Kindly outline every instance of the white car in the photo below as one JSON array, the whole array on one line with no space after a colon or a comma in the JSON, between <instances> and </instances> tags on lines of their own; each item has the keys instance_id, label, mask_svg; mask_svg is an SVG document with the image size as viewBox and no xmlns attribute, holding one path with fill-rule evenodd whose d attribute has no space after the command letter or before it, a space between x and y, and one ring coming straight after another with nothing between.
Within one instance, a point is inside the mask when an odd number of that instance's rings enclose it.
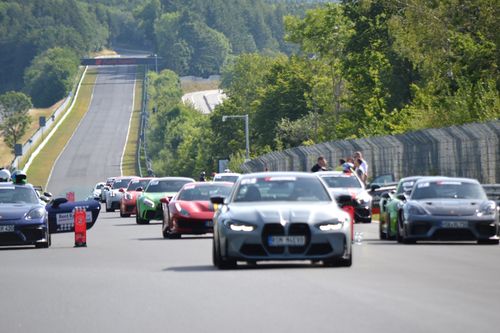
<instances>
[{"instance_id":1,"label":"white car","mask_svg":"<svg viewBox=\"0 0 500 333\"><path fill-rule=\"evenodd\" d=\"M120 208L120 202L122 197L130 182L135 177L117 177L114 181L110 189L111 190L106 191L106 212L114 212L115 210Z\"/></svg>"},{"instance_id":2,"label":"white car","mask_svg":"<svg viewBox=\"0 0 500 333\"><path fill-rule=\"evenodd\" d=\"M105 185L105 183L103 182L98 182L93 189L93 193L92 195L94 200L99 201L101 200L101 194L102 190Z\"/></svg>"},{"instance_id":3,"label":"white car","mask_svg":"<svg viewBox=\"0 0 500 333\"><path fill-rule=\"evenodd\" d=\"M241 174L239 173L223 172L225 173L216 173L213 178L213 181L216 182L229 182L234 183L237 181Z\"/></svg>"}]
</instances>

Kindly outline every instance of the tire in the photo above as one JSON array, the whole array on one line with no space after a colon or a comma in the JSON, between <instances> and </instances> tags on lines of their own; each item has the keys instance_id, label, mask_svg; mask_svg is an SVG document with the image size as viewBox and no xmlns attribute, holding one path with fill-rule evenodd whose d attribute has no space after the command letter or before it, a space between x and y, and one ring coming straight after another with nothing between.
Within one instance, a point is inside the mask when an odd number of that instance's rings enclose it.
<instances>
[{"instance_id":1,"label":"tire","mask_svg":"<svg viewBox=\"0 0 500 333\"><path fill-rule=\"evenodd\" d=\"M416 240L412 240L407 238L406 236L405 238L406 232L405 228L403 225L403 229L402 232L403 230L402 243L405 244L416 244Z\"/></svg>"},{"instance_id":2,"label":"tire","mask_svg":"<svg viewBox=\"0 0 500 333\"><path fill-rule=\"evenodd\" d=\"M351 246L349 255L347 258L343 257L336 257L331 259L323 260L323 265L326 267L351 267L352 265L352 244ZM345 250L344 255L346 251L347 250Z\"/></svg>"},{"instance_id":3,"label":"tire","mask_svg":"<svg viewBox=\"0 0 500 333\"><path fill-rule=\"evenodd\" d=\"M146 219L141 218L139 215L136 215L136 223L139 224L149 224L150 221Z\"/></svg>"},{"instance_id":4,"label":"tire","mask_svg":"<svg viewBox=\"0 0 500 333\"><path fill-rule=\"evenodd\" d=\"M47 233L46 237L47 241L43 242L38 242L35 244L35 248L49 248L51 244L51 235Z\"/></svg>"},{"instance_id":5,"label":"tire","mask_svg":"<svg viewBox=\"0 0 500 333\"><path fill-rule=\"evenodd\" d=\"M234 268L238 265L237 264L236 260L228 259L224 259L221 255L220 250L220 246L219 242L216 241L214 236L213 241L213 249L212 253L213 257L213 264L219 269L229 269Z\"/></svg>"},{"instance_id":6,"label":"tire","mask_svg":"<svg viewBox=\"0 0 500 333\"><path fill-rule=\"evenodd\" d=\"M400 219L398 216L397 223L396 239L398 243L402 243L403 241L403 237L401 235L401 226Z\"/></svg>"},{"instance_id":7,"label":"tire","mask_svg":"<svg viewBox=\"0 0 500 333\"><path fill-rule=\"evenodd\" d=\"M121 209L120 212L120 217L124 218L132 216L130 214L126 214L125 212L125 214L121 212Z\"/></svg>"},{"instance_id":8,"label":"tire","mask_svg":"<svg viewBox=\"0 0 500 333\"><path fill-rule=\"evenodd\" d=\"M498 239L481 239L483 240L478 240L477 243L483 245L498 245L500 242L500 240Z\"/></svg>"},{"instance_id":9,"label":"tire","mask_svg":"<svg viewBox=\"0 0 500 333\"><path fill-rule=\"evenodd\" d=\"M379 225L379 239L382 240L386 240L387 238L387 234L382 231L382 224L380 220Z\"/></svg>"},{"instance_id":10,"label":"tire","mask_svg":"<svg viewBox=\"0 0 500 333\"><path fill-rule=\"evenodd\" d=\"M386 238L388 240L395 240L395 236L392 236L391 233L391 218L390 214L387 214L388 218L387 221Z\"/></svg>"},{"instance_id":11,"label":"tire","mask_svg":"<svg viewBox=\"0 0 500 333\"><path fill-rule=\"evenodd\" d=\"M112 207L110 208L109 209L106 203L106 212L114 212L114 209Z\"/></svg>"}]
</instances>

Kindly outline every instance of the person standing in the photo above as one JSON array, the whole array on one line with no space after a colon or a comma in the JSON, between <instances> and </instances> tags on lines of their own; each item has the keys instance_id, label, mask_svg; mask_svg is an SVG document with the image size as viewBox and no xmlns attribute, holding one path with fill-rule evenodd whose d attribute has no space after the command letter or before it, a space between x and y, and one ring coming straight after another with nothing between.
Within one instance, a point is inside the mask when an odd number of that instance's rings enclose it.
<instances>
[{"instance_id":1,"label":"person standing","mask_svg":"<svg viewBox=\"0 0 500 333\"><path fill-rule=\"evenodd\" d=\"M324 156L323 157L322 155L318 157L317 162L311 169L311 172L326 171L327 169L327 162Z\"/></svg>"},{"instance_id":2,"label":"person standing","mask_svg":"<svg viewBox=\"0 0 500 333\"><path fill-rule=\"evenodd\" d=\"M366 172L362 164L362 160L359 158L358 158L354 160L355 172L356 174L362 182L366 185L367 177Z\"/></svg>"},{"instance_id":3,"label":"person standing","mask_svg":"<svg viewBox=\"0 0 500 333\"><path fill-rule=\"evenodd\" d=\"M367 162L363 159L362 153L359 151L355 151L353 155L354 162L356 159L360 159L362 161L361 165L365 174L366 179L368 179L368 174L369 170Z\"/></svg>"}]
</instances>

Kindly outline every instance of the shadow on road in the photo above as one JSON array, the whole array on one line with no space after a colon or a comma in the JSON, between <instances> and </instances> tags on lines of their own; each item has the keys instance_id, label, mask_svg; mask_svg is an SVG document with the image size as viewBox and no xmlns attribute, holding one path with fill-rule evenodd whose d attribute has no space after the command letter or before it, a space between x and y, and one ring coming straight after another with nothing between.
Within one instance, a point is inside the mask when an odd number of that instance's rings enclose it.
<instances>
[{"instance_id":1,"label":"shadow on road","mask_svg":"<svg viewBox=\"0 0 500 333\"><path fill-rule=\"evenodd\" d=\"M228 270L219 270L222 271L255 270L278 269L315 269L319 268L326 269L324 268L339 269L350 269L347 267L326 267L320 264L296 263L270 263L248 264L239 264L236 268ZM181 272L190 272L213 271L219 271L215 266L209 265L204 265L200 266L184 266L168 267L162 270L168 273L168 271Z\"/></svg>"},{"instance_id":2,"label":"shadow on road","mask_svg":"<svg viewBox=\"0 0 500 333\"><path fill-rule=\"evenodd\" d=\"M152 225L161 225L161 222L157 223L153 223L145 224L141 225L136 223L118 224L114 224L113 226L119 226L117 227L126 226L139 226L143 227L141 226Z\"/></svg>"}]
</instances>

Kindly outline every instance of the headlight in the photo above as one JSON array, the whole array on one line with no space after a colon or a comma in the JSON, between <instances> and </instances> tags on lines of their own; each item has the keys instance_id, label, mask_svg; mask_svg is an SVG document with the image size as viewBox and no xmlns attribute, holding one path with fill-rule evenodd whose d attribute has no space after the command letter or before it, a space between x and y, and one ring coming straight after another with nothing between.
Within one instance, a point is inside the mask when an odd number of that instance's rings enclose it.
<instances>
[{"instance_id":1,"label":"headlight","mask_svg":"<svg viewBox=\"0 0 500 333\"><path fill-rule=\"evenodd\" d=\"M477 216L492 215L494 215L496 210L496 205L494 202L490 201L485 204L481 205L481 206L477 211Z\"/></svg>"},{"instance_id":2,"label":"headlight","mask_svg":"<svg viewBox=\"0 0 500 333\"><path fill-rule=\"evenodd\" d=\"M343 224L342 222L339 222L335 223L327 223L318 225L318 228L322 231L328 232L329 231L333 231L340 230L343 228Z\"/></svg>"},{"instance_id":3,"label":"headlight","mask_svg":"<svg viewBox=\"0 0 500 333\"><path fill-rule=\"evenodd\" d=\"M175 205L175 207L177 210L181 215L189 217L190 216L189 212L182 207L180 203L176 202Z\"/></svg>"},{"instance_id":4,"label":"headlight","mask_svg":"<svg viewBox=\"0 0 500 333\"><path fill-rule=\"evenodd\" d=\"M151 200L146 198L145 200L144 198L144 204L149 207L152 208L156 207L155 206L155 203Z\"/></svg>"},{"instance_id":5,"label":"headlight","mask_svg":"<svg viewBox=\"0 0 500 333\"><path fill-rule=\"evenodd\" d=\"M256 229L256 227L250 224L238 222L231 221L227 221L223 224L225 224L225 226L234 231L249 232L250 232Z\"/></svg>"},{"instance_id":6,"label":"headlight","mask_svg":"<svg viewBox=\"0 0 500 333\"><path fill-rule=\"evenodd\" d=\"M418 206L410 206L408 210L408 213L411 215L426 215L428 214L422 207Z\"/></svg>"},{"instance_id":7,"label":"headlight","mask_svg":"<svg viewBox=\"0 0 500 333\"><path fill-rule=\"evenodd\" d=\"M44 217L46 212L45 209L40 207L41 208L36 208L32 209L25 215L25 219L30 220L43 218Z\"/></svg>"},{"instance_id":8,"label":"headlight","mask_svg":"<svg viewBox=\"0 0 500 333\"><path fill-rule=\"evenodd\" d=\"M367 203L371 202L372 198L367 192L362 192L358 195L357 195L355 199L358 203L363 204L369 204Z\"/></svg>"}]
</instances>

